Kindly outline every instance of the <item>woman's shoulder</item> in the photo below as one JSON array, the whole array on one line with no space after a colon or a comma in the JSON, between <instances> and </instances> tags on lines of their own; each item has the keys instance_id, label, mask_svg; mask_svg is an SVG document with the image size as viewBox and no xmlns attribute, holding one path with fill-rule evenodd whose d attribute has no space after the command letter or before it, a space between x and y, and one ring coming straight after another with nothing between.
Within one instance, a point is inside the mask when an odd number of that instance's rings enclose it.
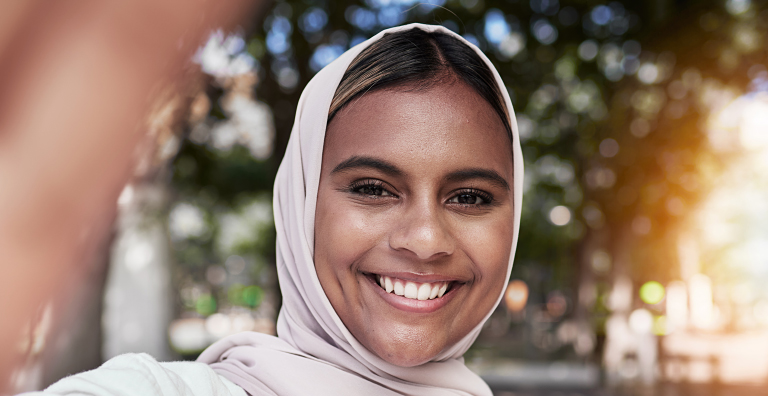
<instances>
[{"instance_id":1,"label":"woman's shoulder","mask_svg":"<svg viewBox=\"0 0 768 396\"><path fill-rule=\"evenodd\" d=\"M109 395L134 396L246 396L245 391L230 381L214 372L207 364L198 362L158 362L148 354L124 354L111 359L96 369L67 377L55 383L43 391L22 394L26 396L53 396L76 395L105 396Z\"/></svg>"}]
</instances>

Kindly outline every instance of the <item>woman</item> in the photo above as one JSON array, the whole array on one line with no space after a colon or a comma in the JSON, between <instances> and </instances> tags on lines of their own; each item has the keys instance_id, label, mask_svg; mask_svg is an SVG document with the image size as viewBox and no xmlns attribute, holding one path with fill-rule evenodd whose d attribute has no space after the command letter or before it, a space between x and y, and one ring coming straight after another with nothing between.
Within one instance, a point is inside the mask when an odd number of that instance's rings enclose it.
<instances>
[{"instance_id":1,"label":"woman","mask_svg":"<svg viewBox=\"0 0 768 396\"><path fill-rule=\"evenodd\" d=\"M512 264L522 201L522 159L512 107L499 75L478 49L442 27L415 24L390 29L353 48L318 73L303 91L289 144L275 182L274 208L277 233L277 262L283 301L277 327L279 338L253 333L242 333L222 339L203 352L197 363L158 363L145 355L118 357L105 364L113 373L143 372L132 381L122 377L107 384L103 368L60 381L46 391L61 394L98 383L96 389L142 387L144 394L219 394L282 395L445 395L491 395L487 385L465 367L462 357L501 298Z\"/></svg>"}]
</instances>

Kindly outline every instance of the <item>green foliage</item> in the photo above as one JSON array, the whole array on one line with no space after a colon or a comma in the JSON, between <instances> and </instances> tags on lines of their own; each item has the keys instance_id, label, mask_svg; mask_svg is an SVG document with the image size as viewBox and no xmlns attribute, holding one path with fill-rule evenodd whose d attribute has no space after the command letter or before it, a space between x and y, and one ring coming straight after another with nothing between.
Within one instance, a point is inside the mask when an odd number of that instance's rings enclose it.
<instances>
[{"instance_id":1,"label":"green foliage","mask_svg":"<svg viewBox=\"0 0 768 396\"><path fill-rule=\"evenodd\" d=\"M177 158L173 181L174 186L180 194L190 196L197 196L203 188L209 196L205 197L220 204L232 205L241 194L251 194L257 192L267 192L271 191L276 169L272 161L260 161L253 158L246 148L238 145L228 152L223 152L204 145L198 145L186 140Z\"/></svg>"},{"instance_id":2,"label":"green foliage","mask_svg":"<svg viewBox=\"0 0 768 396\"><path fill-rule=\"evenodd\" d=\"M207 316L211 314L216 312L217 306L216 299L212 295L208 294L203 294L197 299L195 306L196 312L203 316Z\"/></svg>"},{"instance_id":3,"label":"green foliage","mask_svg":"<svg viewBox=\"0 0 768 396\"><path fill-rule=\"evenodd\" d=\"M252 308L257 306L262 301L263 297L263 291L259 286L252 285L244 288L242 295L242 299L244 304Z\"/></svg>"},{"instance_id":4,"label":"green foliage","mask_svg":"<svg viewBox=\"0 0 768 396\"><path fill-rule=\"evenodd\" d=\"M231 304L239 306L244 306L252 308L257 307L261 302L263 298L263 290L259 287L254 285L248 286L244 286L240 284L233 284L227 291L228 300Z\"/></svg>"}]
</instances>

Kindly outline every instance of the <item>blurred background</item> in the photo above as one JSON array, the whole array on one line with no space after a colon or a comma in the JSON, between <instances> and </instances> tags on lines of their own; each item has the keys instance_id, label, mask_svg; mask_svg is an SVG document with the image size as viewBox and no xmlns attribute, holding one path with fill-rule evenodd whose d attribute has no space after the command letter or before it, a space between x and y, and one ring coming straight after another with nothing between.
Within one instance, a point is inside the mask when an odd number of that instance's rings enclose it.
<instances>
[{"instance_id":1,"label":"blurred background","mask_svg":"<svg viewBox=\"0 0 768 396\"><path fill-rule=\"evenodd\" d=\"M274 176L285 149L301 90L314 74L352 46L389 27L411 22L441 24L481 47L499 69L515 106L526 165L525 195L520 239L511 281L502 302L465 359L501 395L768 395L768 204L768 5L748 0L593 1L589 0L393 0L337 1L285 0L235 8L228 23L215 20L185 42L185 78L151 91L129 170L123 174L104 235L94 244L86 269L59 296L40 299L15 345L21 356L7 372L10 393L42 388L68 374L92 368L123 352L148 352L160 360L193 359L215 340L243 330L273 333L281 301L276 276L271 194ZM108 100L120 104L120 91Z\"/></svg>"}]
</instances>

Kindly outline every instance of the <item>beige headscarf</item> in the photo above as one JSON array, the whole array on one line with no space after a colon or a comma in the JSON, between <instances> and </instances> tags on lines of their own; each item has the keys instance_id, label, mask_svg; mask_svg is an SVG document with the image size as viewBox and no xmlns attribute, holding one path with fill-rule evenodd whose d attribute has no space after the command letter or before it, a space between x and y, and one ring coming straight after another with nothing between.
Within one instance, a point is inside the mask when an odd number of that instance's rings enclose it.
<instances>
[{"instance_id":1,"label":"beige headscarf","mask_svg":"<svg viewBox=\"0 0 768 396\"><path fill-rule=\"evenodd\" d=\"M356 340L342 322L324 293L316 273L313 258L314 222L324 140L329 108L336 89L350 63L365 48L385 34L414 28L453 35L475 50L493 72L506 103L513 132L514 178L514 219L515 233L506 281L511 271L520 221L523 185L523 163L515 116L505 87L494 67L481 51L459 36L440 26L412 24L389 29L352 48L322 70L308 83L299 101L295 122L285 155L277 174L274 189L274 210L277 235L277 267L283 302L277 325L278 337L250 332L230 336L214 344L201 354L198 360L210 364L214 370L243 388L252 395L334 395L491 395L488 386L465 366L462 356L474 341L490 314L458 343L443 351L432 361L416 367L406 368L390 364L368 350Z\"/></svg>"}]
</instances>

